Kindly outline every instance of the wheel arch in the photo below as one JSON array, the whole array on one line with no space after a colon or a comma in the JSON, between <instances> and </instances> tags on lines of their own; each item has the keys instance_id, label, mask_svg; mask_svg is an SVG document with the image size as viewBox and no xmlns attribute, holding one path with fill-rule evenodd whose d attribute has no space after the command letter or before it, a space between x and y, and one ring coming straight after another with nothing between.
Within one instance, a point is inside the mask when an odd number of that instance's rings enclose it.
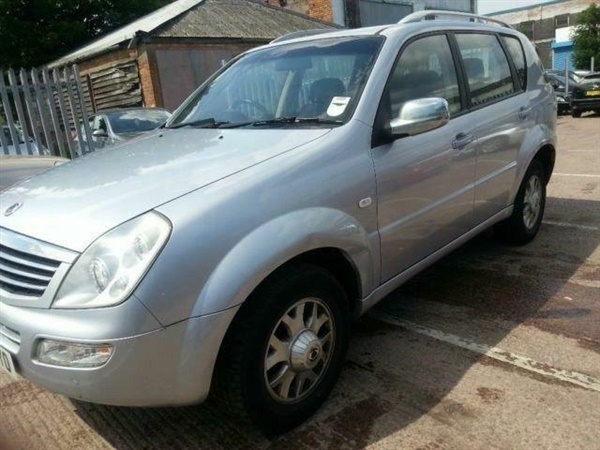
<instances>
[{"instance_id":1,"label":"wheel arch","mask_svg":"<svg viewBox=\"0 0 600 450\"><path fill-rule=\"evenodd\" d=\"M244 303L247 298L279 268L296 263L307 263L321 267L329 271L340 283L352 301L351 311L356 312L361 297L373 289L378 268L378 236L376 232L370 234L351 216L341 211L328 208L311 208L284 215L264 224L239 241L222 260L212 273L197 299L192 316L200 316L224 310Z\"/></svg>"}]
</instances>

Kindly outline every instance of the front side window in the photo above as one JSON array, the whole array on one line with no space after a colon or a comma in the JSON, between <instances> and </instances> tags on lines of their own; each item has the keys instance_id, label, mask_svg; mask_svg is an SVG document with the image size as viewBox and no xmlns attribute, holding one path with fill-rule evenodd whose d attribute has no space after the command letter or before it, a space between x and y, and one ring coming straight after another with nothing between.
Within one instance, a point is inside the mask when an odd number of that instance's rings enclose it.
<instances>
[{"instance_id":1,"label":"front side window","mask_svg":"<svg viewBox=\"0 0 600 450\"><path fill-rule=\"evenodd\" d=\"M170 123L169 127L203 123L207 126L223 125L238 126L252 125L275 126L275 123L263 123L284 118L290 119L286 124L296 124L291 119L321 119L323 123L344 123L351 117L383 41L382 36L364 37L332 38L279 45L248 53L234 63L193 96ZM315 120L312 124L320 123Z\"/></svg>"},{"instance_id":2,"label":"front side window","mask_svg":"<svg viewBox=\"0 0 600 450\"><path fill-rule=\"evenodd\" d=\"M410 100L429 97L438 97L447 99L451 113L455 113L461 110L460 95L455 66L448 41L446 35L435 35L419 39L409 44L402 53L393 71L389 84L389 98L391 106L391 116L397 118L403 104Z\"/></svg>"},{"instance_id":3,"label":"front side window","mask_svg":"<svg viewBox=\"0 0 600 450\"><path fill-rule=\"evenodd\" d=\"M472 106L481 106L498 100L511 95L515 92L509 64L505 54L496 36L488 34L457 34L456 38L466 73L470 92Z\"/></svg>"}]
</instances>

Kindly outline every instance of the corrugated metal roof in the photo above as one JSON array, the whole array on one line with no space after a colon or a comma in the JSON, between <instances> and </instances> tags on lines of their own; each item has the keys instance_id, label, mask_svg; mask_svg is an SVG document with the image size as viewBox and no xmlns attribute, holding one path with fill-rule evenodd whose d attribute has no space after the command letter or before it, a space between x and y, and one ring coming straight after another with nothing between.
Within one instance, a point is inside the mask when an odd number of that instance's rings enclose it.
<instances>
[{"instance_id":1,"label":"corrugated metal roof","mask_svg":"<svg viewBox=\"0 0 600 450\"><path fill-rule=\"evenodd\" d=\"M278 8L268 6L262 3L246 0L206 0L203 4L186 12L176 19L159 27L153 32L152 36L185 38L186 37L259 39L270 40L285 34L300 30L338 28L334 25L299 14Z\"/></svg>"},{"instance_id":2,"label":"corrugated metal roof","mask_svg":"<svg viewBox=\"0 0 600 450\"><path fill-rule=\"evenodd\" d=\"M200 38L261 39L269 40L294 31L319 28L337 28L339 27L304 15L250 0L178 0L131 23L53 62L48 67L57 67L83 60L101 53L130 40L139 32L161 37Z\"/></svg>"}]
</instances>

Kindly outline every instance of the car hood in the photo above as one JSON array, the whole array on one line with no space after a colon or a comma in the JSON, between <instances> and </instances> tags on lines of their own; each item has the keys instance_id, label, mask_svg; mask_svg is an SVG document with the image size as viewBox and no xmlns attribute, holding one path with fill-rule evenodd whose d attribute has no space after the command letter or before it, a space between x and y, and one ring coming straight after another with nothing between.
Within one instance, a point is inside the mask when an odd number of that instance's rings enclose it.
<instances>
[{"instance_id":1,"label":"car hood","mask_svg":"<svg viewBox=\"0 0 600 450\"><path fill-rule=\"evenodd\" d=\"M331 130L325 129L282 130L214 129L180 129L157 132L131 142L95 152L50 170L14 186L0 194L0 209L2 227L76 251L82 251L98 237L112 228L136 216L187 193L200 188L323 136ZM23 205L14 213L6 217L6 210L17 202Z\"/></svg>"}]
</instances>

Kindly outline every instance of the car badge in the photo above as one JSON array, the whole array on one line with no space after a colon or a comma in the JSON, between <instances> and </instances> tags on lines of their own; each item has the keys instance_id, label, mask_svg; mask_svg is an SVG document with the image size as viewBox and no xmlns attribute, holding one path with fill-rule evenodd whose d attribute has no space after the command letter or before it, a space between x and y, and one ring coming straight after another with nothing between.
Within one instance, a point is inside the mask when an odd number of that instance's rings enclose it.
<instances>
[{"instance_id":1,"label":"car badge","mask_svg":"<svg viewBox=\"0 0 600 450\"><path fill-rule=\"evenodd\" d=\"M4 216L9 216L13 214L23 206L23 203L18 202L16 203L15 203L6 209L4 213Z\"/></svg>"}]
</instances>

